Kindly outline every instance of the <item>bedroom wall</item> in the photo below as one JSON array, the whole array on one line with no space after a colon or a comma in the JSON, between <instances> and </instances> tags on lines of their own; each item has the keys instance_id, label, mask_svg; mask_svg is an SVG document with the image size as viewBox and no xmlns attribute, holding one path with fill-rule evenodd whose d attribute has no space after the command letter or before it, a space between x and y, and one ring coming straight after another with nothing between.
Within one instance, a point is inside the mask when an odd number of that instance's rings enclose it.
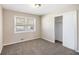
<instances>
[{"instance_id":1,"label":"bedroom wall","mask_svg":"<svg viewBox=\"0 0 79 59\"><path fill-rule=\"evenodd\" d=\"M79 10L76 12L78 12L77 17L78 15L77 20L78 18L77 22L78 23L77 26L78 24L77 28L78 26L77 30L78 28L77 32L78 31L77 35L78 33L78 37L77 44L78 45L77 48L78 46L77 50L79 53Z\"/></svg>"},{"instance_id":2,"label":"bedroom wall","mask_svg":"<svg viewBox=\"0 0 79 59\"><path fill-rule=\"evenodd\" d=\"M3 12L3 18L4 16L3 21L3 30L4 28L3 33L4 31L3 36L3 41L4 45L7 45L16 43L26 41L35 39L40 38L40 16L29 14L24 13L20 12L13 11L4 9ZM36 19L36 31L35 32L31 32L19 33L14 33L14 16L22 16L31 17L35 17ZM25 40L20 40L23 38Z\"/></svg>"},{"instance_id":3,"label":"bedroom wall","mask_svg":"<svg viewBox=\"0 0 79 59\"><path fill-rule=\"evenodd\" d=\"M1 53L3 45L3 26L2 28L3 24L3 22L2 19L3 21L2 17L3 19L2 14L2 8L0 4L0 53Z\"/></svg>"},{"instance_id":4,"label":"bedroom wall","mask_svg":"<svg viewBox=\"0 0 79 59\"><path fill-rule=\"evenodd\" d=\"M42 38L51 42L54 42L55 37L54 36L54 32L55 34L54 29L54 17L53 16L49 14L49 15L42 16L41 23L41 36Z\"/></svg>"}]
</instances>

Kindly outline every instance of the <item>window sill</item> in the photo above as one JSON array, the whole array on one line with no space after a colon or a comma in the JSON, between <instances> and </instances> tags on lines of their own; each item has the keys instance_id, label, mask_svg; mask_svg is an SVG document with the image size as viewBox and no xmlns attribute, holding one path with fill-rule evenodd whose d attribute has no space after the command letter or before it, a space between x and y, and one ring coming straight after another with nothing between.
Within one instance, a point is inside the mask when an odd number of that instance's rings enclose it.
<instances>
[{"instance_id":1,"label":"window sill","mask_svg":"<svg viewBox=\"0 0 79 59\"><path fill-rule=\"evenodd\" d=\"M25 33L32 32L36 32L33 30L29 31L20 31L16 32L15 30L15 34L20 33Z\"/></svg>"}]
</instances>

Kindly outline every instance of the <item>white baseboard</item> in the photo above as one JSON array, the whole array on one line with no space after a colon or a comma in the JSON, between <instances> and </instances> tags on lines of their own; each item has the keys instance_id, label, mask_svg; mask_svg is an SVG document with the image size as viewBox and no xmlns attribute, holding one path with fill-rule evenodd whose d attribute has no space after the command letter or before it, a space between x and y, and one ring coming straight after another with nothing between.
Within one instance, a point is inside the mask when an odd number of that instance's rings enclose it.
<instances>
[{"instance_id":1,"label":"white baseboard","mask_svg":"<svg viewBox=\"0 0 79 59\"><path fill-rule=\"evenodd\" d=\"M63 44L61 45L69 49L74 50L76 49L74 48L70 48L66 46Z\"/></svg>"},{"instance_id":2,"label":"white baseboard","mask_svg":"<svg viewBox=\"0 0 79 59\"><path fill-rule=\"evenodd\" d=\"M18 43L27 41L34 40L34 38L33 39L25 40L23 40L16 42L5 44L2 45L5 46ZM39 39L40 38L35 38L35 39Z\"/></svg>"},{"instance_id":3,"label":"white baseboard","mask_svg":"<svg viewBox=\"0 0 79 59\"><path fill-rule=\"evenodd\" d=\"M48 39L44 38L41 38L52 43L56 43L55 42L53 39L52 41Z\"/></svg>"},{"instance_id":4,"label":"white baseboard","mask_svg":"<svg viewBox=\"0 0 79 59\"><path fill-rule=\"evenodd\" d=\"M5 46L18 43L27 41L34 40L34 39L33 37L32 39L19 41L18 42L14 42L3 44L3 46ZM46 40L52 43L56 43L55 42L53 39L52 41L48 39L44 38L40 38L42 39ZM39 38L35 38L35 39L39 39Z\"/></svg>"}]
</instances>

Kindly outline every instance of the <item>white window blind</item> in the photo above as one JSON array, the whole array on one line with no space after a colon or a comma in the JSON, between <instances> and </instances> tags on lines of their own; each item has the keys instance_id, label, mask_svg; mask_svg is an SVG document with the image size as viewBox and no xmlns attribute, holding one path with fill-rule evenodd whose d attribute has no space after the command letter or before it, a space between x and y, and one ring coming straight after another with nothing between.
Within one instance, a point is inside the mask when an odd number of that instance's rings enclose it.
<instances>
[{"instance_id":1,"label":"white window blind","mask_svg":"<svg viewBox=\"0 0 79 59\"><path fill-rule=\"evenodd\" d=\"M36 28L36 19L32 17L25 17L19 16L15 16L14 19L14 29L15 33L30 32L34 32Z\"/></svg>"}]
</instances>

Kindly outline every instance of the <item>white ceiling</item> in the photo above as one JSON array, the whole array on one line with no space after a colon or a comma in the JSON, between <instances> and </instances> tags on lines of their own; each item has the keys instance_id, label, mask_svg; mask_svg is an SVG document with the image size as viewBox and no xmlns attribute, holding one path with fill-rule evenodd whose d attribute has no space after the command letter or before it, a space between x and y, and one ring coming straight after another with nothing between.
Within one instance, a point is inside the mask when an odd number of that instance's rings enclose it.
<instances>
[{"instance_id":1,"label":"white ceiling","mask_svg":"<svg viewBox=\"0 0 79 59\"><path fill-rule=\"evenodd\" d=\"M55 10L59 10L60 8L60 10L65 8L65 9L72 6L76 6L75 5L65 4L44 4L39 8L35 8L30 4L4 4L2 5L4 9L8 9L16 11L28 13L38 15L44 15L52 12L52 13L57 11Z\"/></svg>"}]
</instances>

